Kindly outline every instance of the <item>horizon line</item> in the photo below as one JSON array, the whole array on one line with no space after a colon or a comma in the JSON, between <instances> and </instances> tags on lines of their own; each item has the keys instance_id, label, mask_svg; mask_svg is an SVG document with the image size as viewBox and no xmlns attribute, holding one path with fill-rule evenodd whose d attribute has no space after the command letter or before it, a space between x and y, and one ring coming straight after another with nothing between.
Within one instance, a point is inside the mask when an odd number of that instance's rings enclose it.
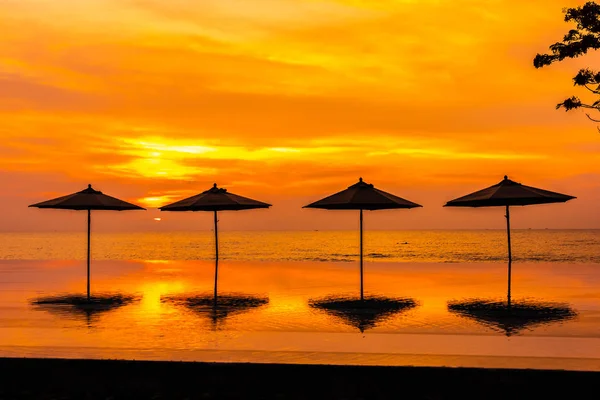
<instances>
[{"instance_id":1,"label":"horizon line","mask_svg":"<svg viewBox=\"0 0 600 400\"><path fill-rule=\"evenodd\" d=\"M370 229L365 232L402 232L449 231L506 231L506 228L409 228L404 229ZM225 230L219 233L258 232L356 232L356 228L348 229L251 229ZM212 232L213 229L184 229L180 230L125 230L121 231L117 230L97 230L96 233L184 233L207 232ZM8 230L6 231L0 230L0 234L45 233L81 233L82 230L77 229L75 230ZM600 230L600 227L596 228L511 228L511 231L543 231L547 230L556 231L591 231Z\"/></svg>"}]
</instances>

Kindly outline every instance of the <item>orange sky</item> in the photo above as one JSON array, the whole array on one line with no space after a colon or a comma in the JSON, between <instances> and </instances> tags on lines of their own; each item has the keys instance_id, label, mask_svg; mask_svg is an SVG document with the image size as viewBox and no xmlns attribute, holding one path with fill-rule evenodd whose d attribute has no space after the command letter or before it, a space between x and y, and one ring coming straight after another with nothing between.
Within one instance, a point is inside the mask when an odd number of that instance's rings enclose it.
<instances>
[{"instance_id":1,"label":"orange sky","mask_svg":"<svg viewBox=\"0 0 600 400\"><path fill-rule=\"evenodd\" d=\"M600 175L600 134L584 114L553 110L556 103L577 92L570 80L580 67L600 62L598 54L535 71L531 60L572 27L562 21L562 7L583 3L569 0L522 1L512 0L89 0L4 0L0 9L0 193L2 203L0 231L80 229L84 217L68 216L65 212L27 209L28 204L83 189L89 183L109 194L152 208L207 189L214 181L236 193L272 203L273 209L222 216L227 229L354 229L357 220L347 213L303 210L298 207L353 184L359 176L381 188L426 206L422 209L368 214L367 227L382 229L483 227L500 228L504 222L501 210L465 210L441 209L445 201L498 182L505 173L522 183L576 195L578 199L569 203L516 210L515 228L599 228ZM154 210L144 213L107 213L97 220L99 229L135 230L210 229L210 215L166 215Z\"/></svg>"}]
</instances>

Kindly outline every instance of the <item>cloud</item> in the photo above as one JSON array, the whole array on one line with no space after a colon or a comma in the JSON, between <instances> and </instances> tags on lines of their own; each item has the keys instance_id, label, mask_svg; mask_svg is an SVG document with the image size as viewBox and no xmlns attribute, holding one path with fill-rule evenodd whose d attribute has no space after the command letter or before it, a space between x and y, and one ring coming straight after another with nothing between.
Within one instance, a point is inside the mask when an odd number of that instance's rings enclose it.
<instances>
[{"instance_id":1,"label":"cloud","mask_svg":"<svg viewBox=\"0 0 600 400\"><path fill-rule=\"evenodd\" d=\"M99 103L97 99L87 94L47 84L15 74L0 74L0 109L5 112L10 111L28 111L32 110L41 111L69 110L72 111L84 109Z\"/></svg>"}]
</instances>

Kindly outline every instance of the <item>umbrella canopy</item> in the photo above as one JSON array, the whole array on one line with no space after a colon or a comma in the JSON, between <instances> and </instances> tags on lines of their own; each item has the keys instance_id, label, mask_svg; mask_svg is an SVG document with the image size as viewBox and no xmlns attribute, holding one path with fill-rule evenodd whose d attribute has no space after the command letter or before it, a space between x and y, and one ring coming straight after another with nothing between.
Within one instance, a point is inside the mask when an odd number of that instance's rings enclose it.
<instances>
[{"instance_id":1,"label":"umbrella canopy","mask_svg":"<svg viewBox=\"0 0 600 400\"><path fill-rule=\"evenodd\" d=\"M533 187L520 184L509 179L506 175L503 180L497 184L462 197L447 202L445 206L460 207L478 207L501 206L520 206L538 204L565 202L575 198L575 197Z\"/></svg>"},{"instance_id":2,"label":"umbrella canopy","mask_svg":"<svg viewBox=\"0 0 600 400\"><path fill-rule=\"evenodd\" d=\"M92 188L90 183L87 188L81 191L71 194L46 201L30 205L29 207L57 209L82 210L87 210L88 214L88 232L87 263L87 301L90 302L90 243L91 221L91 210L110 210L114 211L135 210L145 210L141 207L105 194Z\"/></svg>"},{"instance_id":3,"label":"umbrella canopy","mask_svg":"<svg viewBox=\"0 0 600 400\"><path fill-rule=\"evenodd\" d=\"M358 182L350 186L346 189L305 206L302 208L314 208L332 210L360 210L360 266L361 300L364 300L363 279L363 210L407 209L423 206L378 189L371 184L365 183L361 177Z\"/></svg>"},{"instance_id":4,"label":"umbrella canopy","mask_svg":"<svg viewBox=\"0 0 600 400\"><path fill-rule=\"evenodd\" d=\"M115 211L134 210L145 210L141 207L105 194L92 188L90 183L87 188L81 191L71 194L46 201L30 205L29 207L80 210L111 210Z\"/></svg>"},{"instance_id":5,"label":"umbrella canopy","mask_svg":"<svg viewBox=\"0 0 600 400\"><path fill-rule=\"evenodd\" d=\"M228 192L225 188L218 188L216 182L212 188L199 194L159 208L162 211L175 211L179 212L186 211L208 211L214 213L215 251L215 271L214 298L215 304L217 300L218 264L219 251L218 250L218 226L217 211L235 211L265 208L269 208L271 204L265 203Z\"/></svg>"},{"instance_id":6,"label":"umbrella canopy","mask_svg":"<svg viewBox=\"0 0 600 400\"><path fill-rule=\"evenodd\" d=\"M470 194L447 202L444 207L488 207L501 206L506 208L507 231L508 241L508 295L507 297L509 308L511 300L511 274L512 258L510 232L510 206L519 206L565 202L576 198L572 196L528 186L512 181L505 175L503 180L497 184Z\"/></svg>"},{"instance_id":7,"label":"umbrella canopy","mask_svg":"<svg viewBox=\"0 0 600 400\"><path fill-rule=\"evenodd\" d=\"M267 208L272 205L228 192L225 188L218 188L216 182L212 188L194 196L187 198L159 208L163 211L235 211L252 209Z\"/></svg>"},{"instance_id":8,"label":"umbrella canopy","mask_svg":"<svg viewBox=\"0 0 600 400\"><path fill-rule=\"evenodd\" d=\"M344 190L303 207L306 208L317 208L331 210L373 210L396 209L422 207L422 206L394 195L375 188L372 184L365 183L361 177L358 182Z\"/></svg>"}]
</instances>

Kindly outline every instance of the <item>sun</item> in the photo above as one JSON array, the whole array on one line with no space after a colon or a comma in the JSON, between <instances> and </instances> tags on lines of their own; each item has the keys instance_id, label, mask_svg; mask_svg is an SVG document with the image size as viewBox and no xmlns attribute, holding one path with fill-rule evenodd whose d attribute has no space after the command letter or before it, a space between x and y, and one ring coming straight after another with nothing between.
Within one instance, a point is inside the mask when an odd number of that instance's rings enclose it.
<instances>
[{"instance_id":1,"label":"sun","mask_svg":"<svg viewBox=\"0 0 600 400\"><path fill-rule=\"evenodd\" d=\"M161 221L162 219L163 218L157 217L153 219L156 221Z\"/></svg>"}]
</instances>

